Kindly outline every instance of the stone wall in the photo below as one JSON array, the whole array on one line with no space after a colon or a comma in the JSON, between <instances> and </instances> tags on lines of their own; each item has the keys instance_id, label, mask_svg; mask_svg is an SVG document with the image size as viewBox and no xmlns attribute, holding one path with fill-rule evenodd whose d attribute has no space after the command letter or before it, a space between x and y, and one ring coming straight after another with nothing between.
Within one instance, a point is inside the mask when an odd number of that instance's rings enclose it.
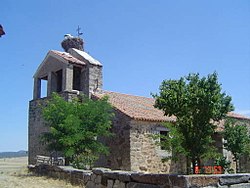
<instances>
[{"instance_id":1,"label":"stone wall","mask_svg":"<svg viewBox=\"0 0 250 188\"><path fill-rule=\"evenodd\" d=\"M250 172L250 157L249 155L245 155L241 157L239 161L239 168L240 172ZM247 126L249 134L250 136L250 120L245 120L243 121L240 122L244 125Z\"/></svg>"},{"instance_id":2,"label":"stone wall","mask_svg":"<svg viewBox=\"0 0 250 188\"><path fill-rule=\"evenodd\" d=\"M31 164L35 164L36 162L36 158L35 160L36 155L44 155L49 157L50 153L46 151L46 147L45 145L41 143L41 136L44 132L48 132L49 128L45 125L45 121L42 117L42 108L46 105L46 101L50 98L49 97L45 97L45 98L36 99L29 102L29 110L28 131L28 163ZM71 101L72 99L73 98L77 96L77 94L73 92L64 92L60 94L66 101Z\"/></svg>"},{"instance_id":3,"label":"stone wall","mask_svg":"<svg viewBox=\"0 0 250 188\"><path fill-rule=\"evenodd\" d=\"M186 165L185 158L181 159L182 163L175 163L172 161L162 162L162 159L171 155L171 154L161 149L161 148L156 142L158 141L151 137L155 134L159 134L159 129L163 129L163 126L158 122L139 121L133 120L130 125L131 126L130 135L130 141L131 149L130 153L131 161L131 170L138 171L148 172L161 173L185 173Z\"/></svg>"},{"instance_id":4,"label":"stone wall","mask_svg":"<svg viewBox=\"0 0 250 188\"><path fill-rule=\"evenodd\" d=\"M110 138L101 140L110 148L110 153L108 157L101 156L95 166L100 166L109 168L113 169L124 170L128 170L145 172L166 173L186 173L186 165L185 158L181 157L182 163L176 163L172 161L162 162L162 159L172 154L161 149L161 147L157 144L155 139L151 136L160 132L156 128L162 127L160 123L156 122L141 121L133 120L117 110L115 110L115 116L113 120L112 128L111 130L114 135Z\"/></svg>"},{"instance_id":5,"label":"stone wall","mask_svg":"<svg viewBox=\"0 0 250 188\"><path fill-rule=\"evenodd\" d=\"M36 155L49 155L47 151L46 153L45 145L43 145L40 141L41 134L48 131L48 127L46 126L42 117L42 108L45 104L46 102L46 98L42 98L42 99L33 100L29 102L29 112L28 131L28 163L31 164L35 164L36 162L36 158L35 160Z\"/></svg>"},{"instance_id":6,"label":"stone wall","mask_svg":"<svg viewBox=\"0 0 250 188\"><path fill-rule=\"evenodd\" d=\"M80 80L81 86L81 90L85 95L89 96L91 92L92 92L98 89L101 89L103 84L102 77L102 67L97 65L88 64L82 68L81 75L81 82Z\"/></svg>"},{"instance_id":7,"label":"stone wall","mask_svg":"<svg viewBox=\"0 0 250 188\"><path fill-rule=\"evenodd\" d=\"M201 187L206 188L245 188L250 187L250 174L235 174L207 175L184 175L162 174L151 174L135 172L127 171L111 171L110 169L98 168L88 171L80 170L67 167L50 166L46 165L42 165L38 166L29 166L29 170L34 173L51 177L56 178L62 179L72 183L74 185L80 185L87 188L197 188Z\"/></svg>"},{"instance_id":8,"label":"stone wall","mask_svg":"<svg viewBox=\"0 0 250 188\"><path fill-rule=\"evenodd\" d=\"M103 139L102 140L109 148L110 153L107 157L103 156L101 156L99 160L96 164L96 166L98 166L107 167L112 169L127 170L131 170L130 153L130 118L125 115L119 111L118 110L114 110L115 115L112 121L112 126L111 131L113 134L113 136L109 138Z\"/></svg>"},{"instance_id":9,"label":"stone wall","mask_svg":"<svg viewBox=\"0 0 250 188\"><path fill-rule=\"evenodd\" d=\"M81 87L80 91L81 90L85 95L89 96L91 92L96 90L98 89L102 89L103 84L102 66L101 64L94 64L93 62L89 62L89 60L84 58L83 56L76 52L72 49L69 49L69 53L78 59L82 61L87 64L82 68L80 79Z\"/></svg>"},{"instance_id":10,"label":"stone wall","mask_svg":"<svg viewBox=\"0 0 250 188\"><path fill-rule=\"evenodd\" d=\"M98 89L102 89L103 84L102 75L102 66L94 65L90 64L88 65L87 65L89 72L89 80L88 84L89 86L88 91L91 92L92 92Z\"/></svg>"}]
</instances>

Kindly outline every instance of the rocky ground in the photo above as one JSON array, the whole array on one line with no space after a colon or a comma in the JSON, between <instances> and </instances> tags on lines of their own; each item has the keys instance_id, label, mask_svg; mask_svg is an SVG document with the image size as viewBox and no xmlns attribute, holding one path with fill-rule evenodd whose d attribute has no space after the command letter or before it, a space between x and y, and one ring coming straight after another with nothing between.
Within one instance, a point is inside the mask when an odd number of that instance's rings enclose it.
<instances>
[{"instance_id":1,"label":"rocky ground","mask_svg":"<svg viewBox=\"0 0 250 188\"><path fill-rule=\"evenodd\" d=\"M18 157L16 158L4 158L0 159L0 188L28 188L26 187L33 188L80 188L77 186L72 186L71 184L61 180L56 180L51 178L43 177L39 177L34 175L30 173L28 173L27 166L27 157Z\"/></svg>"}]
</instances>

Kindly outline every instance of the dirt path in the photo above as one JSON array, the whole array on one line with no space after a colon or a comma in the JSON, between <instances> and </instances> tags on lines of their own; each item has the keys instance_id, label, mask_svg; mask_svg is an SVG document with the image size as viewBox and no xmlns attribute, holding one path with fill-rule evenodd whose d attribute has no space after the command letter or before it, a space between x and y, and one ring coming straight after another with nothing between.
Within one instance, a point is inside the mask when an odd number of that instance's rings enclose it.
<instances>
[{"instance_id":1,"label":"dirt path","mask_svg":"<svg viewBox=\"0 0 250 188\"><path fill-rule=\"evenodd\" d=\"M72 186L71 184L61 180L55 180L51 178L41 177L35 176L30 173L29 174L26 167L27 165L27 157L20 157L16 158L6 158L0 159L0 188L79 188L79 186Z\"/></svg>"}]
</instances>

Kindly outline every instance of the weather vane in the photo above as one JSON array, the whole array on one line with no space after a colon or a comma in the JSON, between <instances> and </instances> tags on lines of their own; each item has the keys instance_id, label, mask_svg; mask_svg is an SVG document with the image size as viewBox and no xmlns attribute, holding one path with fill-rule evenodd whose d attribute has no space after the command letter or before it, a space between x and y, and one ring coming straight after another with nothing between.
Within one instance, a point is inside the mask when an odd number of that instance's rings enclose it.
<instances>
[{"instance_id":1,"label":"weather vane","mask_svg":"<svg viewBox=\"0 0 250 188\"><path fill-rule=\"evenodd\" d=\"M78 27L76 31L77 31L77 34L79 38L81 34L82 36L83 34L84 33L80 32L81 28L79 26L79 24Z\"/></svg>"}]
</instances>

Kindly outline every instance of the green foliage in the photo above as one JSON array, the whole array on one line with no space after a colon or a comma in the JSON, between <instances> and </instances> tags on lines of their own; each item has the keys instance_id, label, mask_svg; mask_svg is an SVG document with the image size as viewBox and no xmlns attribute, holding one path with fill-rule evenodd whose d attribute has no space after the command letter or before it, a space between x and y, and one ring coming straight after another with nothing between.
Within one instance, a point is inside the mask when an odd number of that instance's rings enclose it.
<instances>
[{"instance_id":1,"label":"green foliage","mask_svg":"<svg viewBox=\"0 0 250 188\"><path fill-rule=\"evenodd\" d=\"M230 168L231 162L226 159L226 157L222 156L218 157L215 161L215 165L221 166L223 168L224 174L225 172L229 173L233 173L234 171L234 170Z\"/></svg>"},{"instance_id":2,"label":"green foliage","mask_svg":"<svg viewBox=\"0 0 250 188\"><path fill-rule=\"evenodd\" d=\"M86 151L82 154L78 154L80 155L75 156L74 160L72 162L72 166L79 169L92 169L92 166L96 159L97 161L98 157L90 151Z\"/></svg>"},{"instance_id":3,"label":"green foliage","mask_svg":"<svg viewBox=\"0 0 250 188\"><path fill-rule=\"evenodd\" d=\"M250 153L249 147L250 143L250 139L247 128L245 125L238 125L237 122L231 119L227 119L226 123L225 124L224 134L224 138L226 141L224 144L225 148L230 151L231 151L234 156L234 160L238 160L241 155Z\"/></svg>"},{"instance_id":4,"label":"green foliage","mask_svg":"<svg viewBox=\"0 0 250 188\"><path fill-rule=\"evenodd\" d=\"M224 147L228 150L231 151L234 157L234 159L236 162L236 170L238 173L238 164L237 164L240 157L245 154L250 154L250 139L246 125L242 124L240 124L236 121L231 119L227 119L225 123L225 126L223 134L224 134L224 139L227 141L224 143Z\"/></svg>"},{"instance_id":5,"label":"green foliage","mask_svg":"<svg viewBox=\"0 0 250 188\"><path fill-rule=\"evenodd\" d=\"M47 143L48 149L50 151L59 151L63 152L65 156L69 158L72 163L79 167L87 161L93 162L100 154L108 154L108 148L101 143L97 138L104 136L110 136L111 120L113 116L112 109L111 105L108 103L107 98L100 99L95 101L82 96L74 99L70 102L66 101L57 94L53 93L52 97L49 101L47 105L43 110L43 117L46 121L48 126L50 127L50 131L44 134L42 140ZM88 159L85 162L80 160Z\"/></svg>"},{"instance_id":6,"label":"green foliage","mask_svg":"<svg viewBox=\"0 0 250 188\"><path fill-rule=\"evenodd\" d=\"M213 142L212 137L215 131L216 126L211 122L218 121L225 117L227 113L233 109L231 102L231 97L226 95L224 92L221 92L221 86L218 82L217 74L214 73L200 79L199 74L190 74L186 77L183 77L178 80L164 80L161 85L159 94L154 94L153 96L156 100L155 107L163 110L166 116L174 115L177 119L175 124L169 127L172 132L167 145L169 149L175 152L182 154L192 161L194 167L195 162L199 163L200 159L206 157L211 157L216 149L212 146Z\"/></svg>"}]
</instances>

